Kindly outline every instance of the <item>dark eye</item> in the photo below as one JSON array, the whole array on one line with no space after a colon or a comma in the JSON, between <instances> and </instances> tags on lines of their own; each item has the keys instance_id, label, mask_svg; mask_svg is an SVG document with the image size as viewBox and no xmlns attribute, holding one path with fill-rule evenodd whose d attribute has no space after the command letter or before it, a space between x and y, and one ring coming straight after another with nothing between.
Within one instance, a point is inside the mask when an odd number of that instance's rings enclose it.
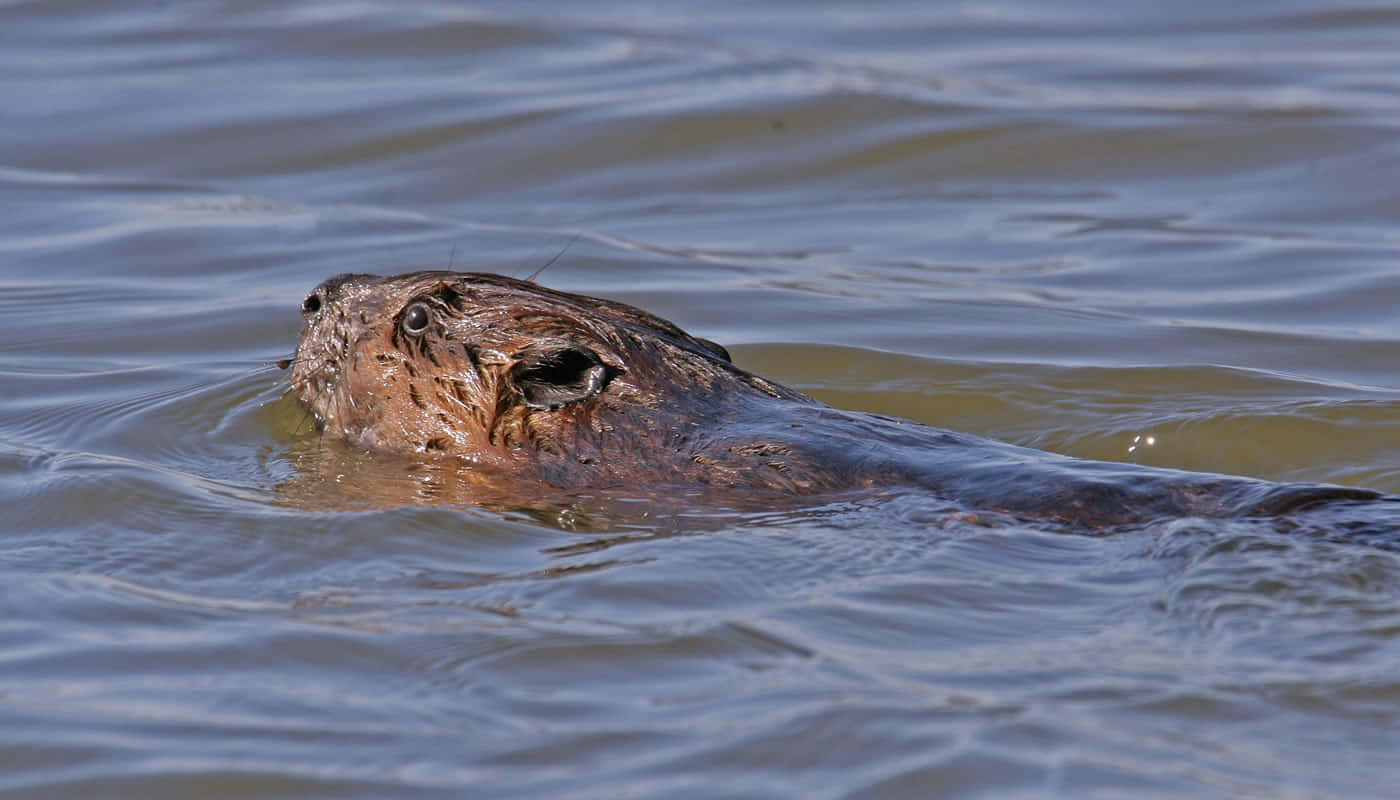
<instances>
[{"instance_id":1,"label":"dark eye","mask_svg":"<svg viewBox=\"0 0 1400 800\"><path fill-rule=\"evenodd\" d=\"M402 330L410 334L420 334L427 330L430 322L430 314L428 309L423 303L414 303L404 311L401 321Z\"/></svg>"},{"instance_id":2,"label":"dark eye","mask_svg":"<svg viewBox=\"0 0 1400 800\"><path fill-rule=\"evenodd\" d=\"M307 296L303 302L301 307L303 312L307 314L315 314L322 308L322 301L319 292L314 292Z\"/></svg>"}]
</instances>

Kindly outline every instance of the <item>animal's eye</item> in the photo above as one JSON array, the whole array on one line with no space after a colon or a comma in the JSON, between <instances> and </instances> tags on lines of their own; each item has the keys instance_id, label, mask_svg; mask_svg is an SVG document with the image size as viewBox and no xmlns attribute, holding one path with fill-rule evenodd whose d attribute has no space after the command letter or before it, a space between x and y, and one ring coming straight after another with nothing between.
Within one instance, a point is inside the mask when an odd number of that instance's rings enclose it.
<instances>
[{"instance_id":1,"label":"animal's eye","mask_svg":"<svg viewBox=\"0 0 1400 800\"><path fill-rule=\"evenodd\" d=\"M430 322L430 311L424 303L414 303L405 310L401 318L401 327L407 333L417 335L427 330Z\"/></svg>"},{"instance_id":2,"label":"animal's eye","mask_svg":"<svg viewBox=\"0 0 1400 800\"><path fill-rule=\"evenodd\" d=\"M322 302L319 290L307 296L302 305L302 312L309 314L315 314L322 308Z\"/></svg>"}]
</instances>

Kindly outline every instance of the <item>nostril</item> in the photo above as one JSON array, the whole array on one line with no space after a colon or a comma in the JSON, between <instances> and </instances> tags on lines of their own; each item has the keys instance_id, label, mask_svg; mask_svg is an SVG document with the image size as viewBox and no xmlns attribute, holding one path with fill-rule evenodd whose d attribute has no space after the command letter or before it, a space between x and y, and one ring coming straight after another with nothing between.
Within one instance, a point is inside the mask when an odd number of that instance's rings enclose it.
<instances>
[{"instance_id":1,"label":"nostril","mask_svg":"<svg viewBox=\"0 0 1400 800\"><path fill-rule=\"evenodd\" d=\"M315 314L322 308L322 301L319 290L307 296L301 306L303 313L310 314Z\"/></svg>"}]
</instances>

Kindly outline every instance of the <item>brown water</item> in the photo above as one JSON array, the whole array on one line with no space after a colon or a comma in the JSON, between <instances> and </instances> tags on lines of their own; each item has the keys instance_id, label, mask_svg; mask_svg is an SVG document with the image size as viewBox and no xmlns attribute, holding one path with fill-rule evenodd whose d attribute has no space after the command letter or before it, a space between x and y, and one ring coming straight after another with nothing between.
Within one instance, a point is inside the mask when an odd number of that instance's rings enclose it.
<instances>
[{"instance_id":1,"label":"brown water","mask_svg":"<svg viewBox=\"0 0 1400 800\"><path fill-rule=\"evenodd\" d=\"M156 3L0 2L0 503L0 792L6 797L1290 797L1400 797L1400 554L1393 542L1282 533L1267 526L1182 520L1106 538L970 526L927 497L853 498L758 514L701 506L614 522L485 509L354 509L356 487L402 480L374 463L350 466L291 503L314 442L272 362L292 352L304 292L331 273L449 266L526 275L574 242L541 281L637 304L731 347L740 363L826 400L1080 456L1400 490L1400 10L1368 3L561 3Z\"/></svg>"}]
</instances>

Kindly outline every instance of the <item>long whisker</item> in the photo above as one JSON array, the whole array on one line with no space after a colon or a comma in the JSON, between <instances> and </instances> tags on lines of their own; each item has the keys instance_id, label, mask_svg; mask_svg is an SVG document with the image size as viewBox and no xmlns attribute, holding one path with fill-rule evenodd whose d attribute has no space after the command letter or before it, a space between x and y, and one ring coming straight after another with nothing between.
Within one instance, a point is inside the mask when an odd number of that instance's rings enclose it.
<instances>
[{"instance_id":1,"label":"long whisker","mask_svg":"<svg viewBox=\"0 0 1400 800\"><path fill-rule=\"evenodd\" d=\"M304 353L300 348L289 357L280 359L263 365L262 369L273 369L286 370L299 361L305 365L309 364L307 372L314 375L326 360L323 354L318 360L314 351ZM301 420L295 425L292 432L294 436L299 436L310 431L315 427L317 420L315 412L303 403L298 403L297 407L303 412ZM300 394L300 389L295 379L292 383L292 389Z\"/></svg>"},{"instance_id":2,"label":"long whisker","mask_svg":"<svg viewBox=\"0 0 1400 800\"><path fill-rule=\"evenodd\" d=\"M556 262L580 237L582 233L575 233L572 238L568 241L558 253L525 279L528 282L534 282L545 270Z\"/></svg>"},{"instance_id":3,"label":"long whisker","mask_svg":"<svg viewBox=\"0 0 1400 800\"><path fill-rule=\"evenodd\" d=\"M303 418L295 427L293 431L293 436L299 436L310 431L315 425L315 416L311 410L300 405L303 411Z\"/></svg>"}]
</instances>

